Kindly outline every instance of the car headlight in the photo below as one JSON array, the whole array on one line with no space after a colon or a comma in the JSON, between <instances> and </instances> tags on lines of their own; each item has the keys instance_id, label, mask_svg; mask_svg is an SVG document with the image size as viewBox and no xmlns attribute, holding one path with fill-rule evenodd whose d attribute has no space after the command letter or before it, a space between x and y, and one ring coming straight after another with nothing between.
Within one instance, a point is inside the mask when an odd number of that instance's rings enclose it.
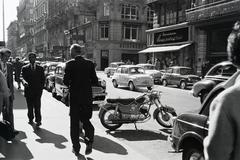
<instances>
[{"instance_id":1,"label":"car headlight","mask_svg":"<svg viewBox=\"0 0 240 160\"><path fill-rule=\"evenodd\" d=\"M106 87L106 81L104 80L101 81L101 86Z\"/></svg>"}]
</instances>

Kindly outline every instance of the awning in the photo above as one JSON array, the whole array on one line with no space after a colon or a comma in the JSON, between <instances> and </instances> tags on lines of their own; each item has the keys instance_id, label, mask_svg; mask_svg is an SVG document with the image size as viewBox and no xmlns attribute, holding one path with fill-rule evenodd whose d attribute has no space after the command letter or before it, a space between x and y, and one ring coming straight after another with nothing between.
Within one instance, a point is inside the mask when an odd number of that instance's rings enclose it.
<instances>
[{"instance_id":1,"label":"awning","mask_svg":"<svg viewBox=\"0 0 240 160\"><path fill-rule=\"evenodd\" d=\"M154 47L150 47L146 49L140 51L137 53L146 53L161 52L166 52L173 51L177 51L181 49L190 45L192 43L188 43L188 44L181 45L171 46Z\"/></svg>"}]
</instances>

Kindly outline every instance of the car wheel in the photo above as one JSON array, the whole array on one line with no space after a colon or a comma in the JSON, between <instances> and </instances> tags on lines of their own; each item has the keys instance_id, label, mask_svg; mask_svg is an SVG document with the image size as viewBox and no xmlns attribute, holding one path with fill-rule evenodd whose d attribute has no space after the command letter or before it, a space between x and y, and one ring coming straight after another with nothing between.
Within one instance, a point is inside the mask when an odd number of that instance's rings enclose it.
<instances>
[{"instance_id":1,"label":"car wheel","mask_svg":"<svg viewBox=\"0 0 240 160\"><path fill-rule=\"evenodd\" d=\"M115 80L112 81L114 87L117 88L118 86L117 81Z\"/></svg>"},{"instance_id":2,"label":"car wheel","mask_svg":"<svg viewBox=\"0 0 240 160\"><path fill-rule=\"evenodd\" d=\"M206 91L202 91L201 94L200 98L200 102L203 103L208 94L208 92Z\"/></svg>"},{"instance_id":3,"label":"car wheel","mask_svg":"<svg viewBox=\"0 0 240 160\"><path fill-rule=\"evenodd\" d=\"M167 86L167 81L164 79L162 82L163 86Z\"/></svg>"},{"instance_id":4,"label":"car wheel","mask_svg":"<svg viewBox=\"0 0 240 160\"><path fill-rule=\"evenodd\" d=\"M130 90L133 91L134 91L135 87L133 83L134 82L129 82L129 86L128 84Z\"/></svg>"},{"instance_id":5,"label":"car wheel","mask_svg":"<svg viewBox=\"0 0 240 160\"><path fill-rule=\"evenodd\" d=\"M187 86L186 82L185 81L181 81L180 83L180 87L181 89L185 89Z\"/></svg>"},{"instance_id":6,"label":"car wheel","mask_svg":"<svg viewBox=\"0 0 240 160\"><path fill-rule=\"evenodd\" d=\"M200 160L204 160L204 157L203 152L200 148L191 146L191 147L184 148L182 155L182 160L196 160L194 159Z\"/></svg>"}]
</instances>

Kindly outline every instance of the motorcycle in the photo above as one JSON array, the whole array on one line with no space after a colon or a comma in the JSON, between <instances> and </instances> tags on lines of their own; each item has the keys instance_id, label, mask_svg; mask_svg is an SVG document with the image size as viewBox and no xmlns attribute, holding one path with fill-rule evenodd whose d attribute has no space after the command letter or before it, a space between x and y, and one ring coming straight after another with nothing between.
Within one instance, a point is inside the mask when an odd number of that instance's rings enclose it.
<instances>
[{"instance_id":1,"label":"motorcycle","mask_svg":"<svg viewBox=\"0 0 240 160\"><path fill-rule=\"evenodd\" d=\"M122 126L122 124L130 123L134 123L136 129L137 129L136 124L137 123L143 123L150 119L151 118L150 109L155 104L156 108L153 113L153 118L162 126L167 128L171 128L173 124L173 117L176 117L177 115L174 108L170 107L171 106L163 105L160 100L161 95L161 91L149 91L140 96L136 98L128 98L120 99L122 98L113 99L109 99L109 98L101 105L99 105L100 108L99 113L99 117L102 125L106 128L112 131L117 129Z\"/></svg>"}]
</instances>

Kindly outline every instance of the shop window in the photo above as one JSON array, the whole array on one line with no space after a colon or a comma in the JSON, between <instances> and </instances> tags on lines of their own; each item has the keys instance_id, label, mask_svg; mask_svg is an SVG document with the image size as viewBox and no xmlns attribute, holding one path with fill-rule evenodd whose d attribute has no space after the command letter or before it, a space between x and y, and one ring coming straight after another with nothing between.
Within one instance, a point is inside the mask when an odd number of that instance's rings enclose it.
<instances>
[{"instance_id":1,"label":"shop window","mask_svg":"<svg viewBox=\"0 0 240 160\"><path fill-rule=\"evenodd\" d=\"M138 11L139 13L138 9L139 10L137 6L136 5L126 4L122 4L121 9L122 9L121 12L121 18L124 19L134 20L138 20L139 18Z\"/></svg>"},{"instance_id":2,"label":"shop window","mask_svg":"<svg viewBox=\"0 0 240 160\"><path fill-rule=\"evenodd\" d=\"M127 24L123 24L123 38L124 40L137 41L139 38L138 39L139 35L139 27L135 25Z\"/></svg>"},{"instance_id":3,"label":"shop window","mask_svg":"<svg viewBox=\"0 0 240 160\"><path fill-rule=\"evenodd\" d=\"M100 39L103 40L108 40L109 38L109 24L100 24Z\"/></svg>"}]
</instances>

